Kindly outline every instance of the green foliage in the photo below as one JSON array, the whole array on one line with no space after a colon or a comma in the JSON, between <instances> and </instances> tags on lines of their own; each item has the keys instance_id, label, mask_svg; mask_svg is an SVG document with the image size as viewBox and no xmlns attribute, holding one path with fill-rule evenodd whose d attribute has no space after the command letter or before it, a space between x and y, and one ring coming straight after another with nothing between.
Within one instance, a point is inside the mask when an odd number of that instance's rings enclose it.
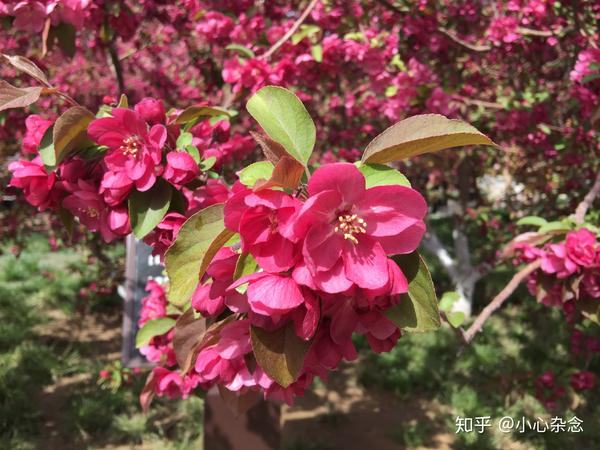
<instances>
[{"instance_id":1,"label":"green foliage","mask_svg":"<svg viewBox=\"0 0 600 450\"><path fill-rule=\"evenodd\" d=\"M249 113L261 126L270 138L282 145L291 156L301 163L306 166L311 155L316 141L316 128L303 103L289 90L274 86L265 86L252 96L246 105Z\"/></svg>"},{"instance_id":2,"label":"green foliage","mask_svg":"<svg viewBox=\"0 0 600 450\"><path fill-rule=\"evenodd\" d=\"M196 213L187 220L180 230L174 243L165 255L165 264L170 283L168 294L169 302L182 307L190 300L198 281L202 276L208 265L216 253L234 234L225 229L223 218L223 204L217 204L204 209Z\"/></svg>"},{"instance_id":3,"label":"green foliage","mask_svg":"<svg viewBox=\"0 0 600 450\"><path fill-rule=\"evenodd\" d=\"M269 180L273 173L274 167L272 163L268 161L260 161L251 164L242 169L239 174L239 179L242 184L249 187L253 187L257 181L262 180Z\"/></svg>"},{"instance_id":4,"label":"green foliage","mask_svg":"<svg viewBox=\"0 0 600 450\"><path fill-rule=\"evenodd\" d=\"M441 326L435 289L428 269L422 257L416 251L407 255L396 255L394 259L408 280L408 293L402 295L399 305L386 311L385 315L404 331L411 332L423 332L436 330Z\"/></svg>"},{"instance_id":5,"label":"green foliage","mask_svg":"<svg viewBox=\"0 0 600 450\"><path fill-rule=\"evenodd\" d=\"M171 201L173 190L169 183L159 178L151 189L145 192L140 192L134 189L129 198L129 214L132 228L135 235L140 240L149 233L160 223L167 212Z\"/></svg>"},{"instance_id":6,"label":"green foliage","mask_svg":"<svg viewBox=\"0 0 600 450\"><path fill-rule=\"evenodd\" d=\"M168 332L175 324L175 319L168 317L163 317L161 318L155 319L147 321L143 326L138 332L136 336L136 347L138 348L147 345L153 337L162 335Z\"/></svg>"},{"instance_id":7,"label":"green foliage","mask_svg":"<svg viewBox=\"0 0 600 450\"><path fill-rule=\"evenodd\" d=\"M382 164L366 164L356 163L361 173L364 175L367 189L372 187L386 185L400 185L408 187L412 187L409 181L402 173L395 169Z\"/></svg>"}]
</instances>

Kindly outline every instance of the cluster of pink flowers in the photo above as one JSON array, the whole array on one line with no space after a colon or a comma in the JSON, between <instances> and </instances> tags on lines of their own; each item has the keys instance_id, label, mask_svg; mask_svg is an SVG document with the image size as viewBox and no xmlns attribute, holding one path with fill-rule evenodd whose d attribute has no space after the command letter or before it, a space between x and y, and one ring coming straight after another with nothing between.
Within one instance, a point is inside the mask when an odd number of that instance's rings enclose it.
<instances>
[{"instance_id":1,"label":"cluster of pink flowers","mask_svg":"<svg viewBox=\"0 0 600 450\"><path fill-rule=\"evenodd\" d=\"M526 262L541 260L541 265L539 270L530 275L527 284L531 294L536 296L541 303L549 306L562 307L568 317L573 312L576 301L582 298L600 299L600 245L595 234L586 228L582 228L576 231L567 232L563 242L548 243L541 247L537 247L527 244L520 244L518 260Z\"/></svg>"},{"instance_id":2,"label":"cluster of pink flowers","mask_svg":"<svg viewBox=\"0 0 600 450\"><path fill-rule=\"evenodd\" d=\"M583 83L588 76L594 74L600 77L600 49L596 48L589 48L579 53L574 67L570 74L570 79L575 82L579 83Z\"/></svg>"},{"instance_id":3,"label":"cluster of pink flowers","mask_svg":"<svg viewBox=\"0 0 600 450\"><path fill-rule=\"evenodd\" d=\"M311 384L315 375L324 378L344 360L353 360L357 355L351 337L356 332L365 335L372 349L377 352L390 351L400 336L400 329L383 314L400 301L400 295L408 291L407 279L390 255L411 253L417 248L425 231L424 218L428 207L420 194L411 188L397 185L366 188L364 175L351 163L335 163L318 168L308 182L306 198L299 198L275 189L251 189L237 183L225 205L225 226L240 235L239 247L224 247L218 251L192 297L192 307L207 318L228 317L215 332L218 337L200 349L190 373L183 375L168 368L174 364L170 332L155 339L141 351L152 361L162 361L162 367L154 369L156 394L187 396L193 387L207 388L218 383L230 391L244 392L250 389L263 391L266 396L275 397L290 403ZM254 363L250 334L251 326L270 331L291 325L298 338L311 343L298 379L286 388L279 385ZM151 293L143 302L142 321L166 315L164 292L153 281L148 286ZM256 268L251 274L234 279L236 267L243 256L255 260Z\"/></svg>"},{"instance_id":4,"label":"cluster of pink flowers","mask_svg":"<svg viewBox=\"0 0 600 450\"><path fill-rule=\"evenodd\" d=\"M42 32L46 20L50 20L53 25L57 25L62 22L73 25L77 28L81 28L86 18L90 13L89 9L96 9L99 7L91 0L20 0L11 0L7 1L0 1L0 16L14 16L14 20L13 25L16 29L33 32Z\"/></svg>"},{"instance_id":5,"label":"cluster of pink flowers","mask_svg":"<svg viewBox=\"0 0 600 450\"><path fill-rule=\"evenodd\" d=\"M22 189L26 200L39 210L64 208L79 219L89 230L99 232L107 243L132 232L126 203L133 192L148 193L161 178L185 199L185 209L169 212L153 232L146 237L147 242L154 245L156 253L163 255L186 217L198 210L212 204L225 201L229 193L227 186L217 179L202 180L199 162L185 149L177 147L176 142L182 131L180 125L175 124L178 113L167 115L162 101L146 98L132 108L112 107L109 116L95 119L88 125L87 134L97 147L96 155L90 160L76 154L62 161L53 172L45 167L38 153L41 140L53 121L43 119L35 115L29 116L26 122L27 130L23 140L23 153L35 156L31 160L23 158L10 164L9 169L12 173L11 186ZM211 125L206 119L189 129L191 144L204 159L214 157L220 166L230 158L241 158L253 149L251 138L231 133L229 123L223 119Z\"/></svg>"}]
</instances>

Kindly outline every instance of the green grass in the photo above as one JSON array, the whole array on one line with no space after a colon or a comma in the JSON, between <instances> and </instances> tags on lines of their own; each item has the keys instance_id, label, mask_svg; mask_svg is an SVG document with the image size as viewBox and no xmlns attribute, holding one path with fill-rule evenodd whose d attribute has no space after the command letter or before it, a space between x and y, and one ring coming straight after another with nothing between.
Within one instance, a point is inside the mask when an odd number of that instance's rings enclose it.
<instances>
[{"instance_id":1,"label":"green grass","mask_svg":"<svg viewBox=\"0 0 600 450\"><path fill-rule=\"evenodd\" d=\"M78 294L94 280L111 285L111 276L118 277L122 270L123 246L107 247L104 252L111 262L110 267L101 267L84 247L52 252L43 235L32 235L18 258L11 254L8 245L0 250L0 448L30 450L48 446L43 414L53 414L62 442L73 448L101 448L108 445L127 445L144 444L144 448L167 450L196 450L201 446L203 404L201 399L194 398L186 402L156 401L152 411L148 416L141 414L137 398L145 379L145 373L135 377L133 383L114 392L97 386L97 373L111 361L97 351L95 343L76 341L75 331L90 315L118 320L122 313L121 301L115 294L99 296L93 293L84 298ZM71 318L70 323L73 328L73 338L54 336L43 330L51 324L50 313L54 318L57 314ZM42 406L49 392L54 392L45 403L53 410L49 412Z\"/></svg>"}]
</instances>

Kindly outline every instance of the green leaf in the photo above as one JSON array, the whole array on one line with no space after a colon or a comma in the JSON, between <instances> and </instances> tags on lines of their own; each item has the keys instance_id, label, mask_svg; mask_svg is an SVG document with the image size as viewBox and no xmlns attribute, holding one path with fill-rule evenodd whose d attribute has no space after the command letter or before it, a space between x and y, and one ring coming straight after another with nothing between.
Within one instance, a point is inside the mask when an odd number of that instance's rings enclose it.
<instances>
[{"instance_id":1,"label":"green leaf","mask_svg":"<svg viewBox=\"0 0 600 450\"><path fill-rule=\"evenodd\" d=\"M162 179L158 179L151 189L145 192L140 192L134 189L129 198L129 212L132 230L137 238L141 239L153 230L161 221L167 212L169 207L173 191L171 185Z\"/></svg>"},{"instance_id":2,"label":"green leaf","mask_svg":"<svg viewBox=\"0 0 600 450\"><path fill-rule=\"evenodd\" d=\"M377 163L384 163L399 160L426 153L454 147L469 145L486 145L497 146L489 138L470 125L459 120L452 120L438 114L426 114L410 117L399 122L387 129L371 141L365 150L362 158L362 162Z\"/></svg>"},{"instance_id":3,"label":"green leaf","mask_svg":"<svg viewBox=\"0 0 600 450\"><path fill-rule=\"evenodd\" d=\"M185 149L187 146L192 145L193 137L192 133L186 132L182 132L177 139L176 144L176 148L181 149Z\"/></svg>"},{"instance_id":4,"label":"green leaf","mask_svg":"<svg viewBox=\"0 0 600 450\"><path fill-rule=\"evenodd\" d=\"M242 56L248 58L253 58L255 57L255 53L249 48L243 45L237 44L230 44L225 47L226 50L229 50L234 51L238 53Z\"/></svg>"},{"instance_id":5,"label":"green leaf","mask_svg":"<svg viewBox=\"0 0 600 450\"><path fill-rule=\"evenodd\" d=\"M56 158L53 141L53 126L50 126L45 132L42 138L39 146L39 150L40 156L46 168L49 172L53 170L56 166Z\"/></svg>"},{"instance_id":6,"label":"green leaf","mask_svg":"<svg viewBox=\"0 0 600 450\"><path fill-rule=\"evenodd\" d=\"M408 293L401 296L400 303L386 312L386 316L402 329L408 332L423 332L437 330L440 326L440 320L437 300L433 283L428 269L421 256L416 251L407 255L398 255L394 258L409 282Z\"/></svg>"},{"instance_id":7,"label":"green leaf","mask_svg":"<svg viewBox=\"0 0 600 450\"><path fill-rule=\"evenodd\" d=\"M241 170L239 174L239 179L242 184L249 187L253 187L258 180L269 180L271 177L274 169L274 165L268 161L260 161L249 165Z\"/></svg>"},{"instance_id":8,"label":"green leaf","mask_svg":"<svg viewBox=\"0 0 600 450\"><path fill-rule=\"evenodd\" d=\"M316 131L315 126L304 105L295 94L284 88L273 86L266 86L254 94L247 103L247 110L273 140L281 144L290 155L305 166L308 162L316 141Z\"/></svg>"},{"instance_id":9,"label":"green leaf","mask_svg":"<svg viewBox=\"0 0 600 450\"><path fill-rule=\"evenodd\" d=\"M196 163L196 164L200 164L201 160L200 154L197 148L193 145L188 145L183 149L189 154L190 154ZM203 170L205 170L204 167Z\"/></svg>"},{"instance_id":10,"label":"green leaf","mask_svg":"<svg viewBox=\"0 0 600 450\"><path fill-rule=\"evenodd\" d=\"M119 101L117 105L118 108L128 108L129 106L129 104L127 96L125 94L121 94Z\"/></svg>"},{"instance_id":11,"label":"green leaf","mask_svg":"<svg viewBox=\"0 0 600 450\"><path fill-rule=\"evenodd\" d=\"M209 170L213 167L216 162L216 158L215 156L211 156L201 161L200 166L201 170L205 172Z\"/></svg>"},{"instance_id":12,"label":"green leaf","mask_svg":"<svg viewBox=\"0 0 600 450\"><path fill-rule=\"evenodd\" d=\"M238 259L233 276L233 280L236 280L244 276L251 274L255 272L258 266L256 261L253 256L249 253L242 253Z\"/></svg>"},{"instance_id":13,"label":"green leaf","mask_svg":"<svg viewBox=\"0 0 600 450\"><path fill-rule=\"evenodd\" d=\"M449 292L445 292L440 300L439 305L439 309L445 312L450 312L455 302L460 299L460 295L456 292L451 291Z\"/></svg>"},{"instance_id":14,"label":"green leaf","mask_svg":"<svg viewBox=\"0 0 600 450\"><path fill-rule=\"evenodd\" d=\"M323 58L323 48L321 44L315 44L317 45L313 45L311 49L311 53L313 58L316 62L321 63Z\"/></svg>"},{"instance_id":15,"label":"green leaf","mask_svg":"<svg viewBox=\"0 0 600 450\"><path fill-rule=\"evenodd\" d=\"M519 226L526 225L531 225L535 226L540 227L548 223L547 222L544 218L543 218L536 216L527 216L518 220L516 224Z\"/></svg>"},{"instance_id":16,"label":"green leaf","mask_svg":"<svg viewBox=\"0 0 600 450\"><path fill-rule=\"evenodd\" d=\"M453 312L446 315L448 321L452 327L456 328L460 327L463 323L465 318L465 314L462 312Z\"/></svg>"},{"instance_id":17,"label":"green leaf","mask_svg":"<svg viewBox=\"0 0 600 450\"><path fill-rule=\"evenodd\" d=\"M170 284L168 294L169 301L178 306L185 305L190 299L197 285L215 254L235 233L225 228L223 220L223 204L216 204L202 210L191 216L183 225L179 232L175 241L165 254L165 265Z\"/></svg>"},{"instance_id":18,"label":"green leaf","mask_svg":"<svg viewBox=\"0 0 600 450\"><path fill-rule=\"evenodd\" d=\"M138 332L136 336L136 348L139 348L148 344L153 337L162 335L168 332L172 329L176 322L175 320L169 317L163 317L147 321Z\"/></svg>"},{"instance_id":19,"label":"green leaf","mask_svg":"<svg viewBox=\"0 0 600 450\"><path fill-rule=\"evenodd\" d=\"M553 221L542 225L538 230L538 234L542 234L550 232L564 232L569 231L573 228L567 222L563 221Z\"/></svg>"},{"instance_id":20,"label":"green leaf","mask_svg":"<svg viewBox=\"0 0 600 450\"><path fill-rule=\"evenodd\" d=\"M87 136L87 128L91 121L95 119L94 114L85 108L80 106L75 106L70 108L57 119L53 127L53 142L56 159L57 164L61 162L67 155L73 151L82 149L88 147L91 143Z\"/></svg>"},{"instance_id":21,"label":"green leaf","mask_svg":"<svg viewBox=\"0 0 600 450\"><path fill-rule=\"evenodd\" d=\"M409 181L401 172L388 166L380 164L363 164L357 163L360 172L365 176L366 186L367 189L375 186L392 185L399 185L408 187L412 187Z\"/></svg>"},{"instance_id":22,"label":"green leaf","mask_svg":"<svg viewBox=\"0 0 600 450\"><path fill-rule=\"evenodd\" d=\"M179 115L175 121L176 124L183 124L201 118L224 116L230 117L230 111L225 109L217 107L201 106L192 106L187 108Z\"/></svg>"},{"instance_id":23,"label":"green leaf","mask_svg":"<svg viewBox=\"0 0 600 450\"><path fill-rule=\"evenodd\" d=\"M298 377L302 368L305 356L312 342L303 340L297 336L294 330L293 322L289 322L288 324L274 331L267 331L259 327L251 326L251 339L253 351L258 364L265 372L272 379L285 388L294 382Z\"/></svg>"},{"instance_id":24,"label":"green leaf","mask_svg":"<svg viewBox=\"0 0 600 450\"><path fill-rule=\"evenodd\" d=\"M294 45L296 45L305 38L310 36L320 31L321 29L319 26L310 24L304 24L300 26L300 30L292 35L291 40Z\"/></svg>"}]
</instances>

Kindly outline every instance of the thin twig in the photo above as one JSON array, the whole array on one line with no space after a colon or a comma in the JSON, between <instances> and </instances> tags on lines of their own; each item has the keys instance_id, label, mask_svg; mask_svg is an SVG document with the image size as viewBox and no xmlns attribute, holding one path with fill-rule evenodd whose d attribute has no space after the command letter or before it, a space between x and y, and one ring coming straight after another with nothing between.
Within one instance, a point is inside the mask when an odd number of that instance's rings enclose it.
<instances>
[{"instance_id":1,"label":"thin twig","mask_svg":"<svg viewBox=\"0 0 600 450\"><path fill-rule=\"evenodd\" d=\"M393 4L386 0L376 0L377 2L389 10L395 13L402 14L403 14L403 12Z\"/></svg>"},{"instance_id":2,"label":"thin twig","mask_svg":"<svg viewBox=\"0 0 600 450\"><path fill-rule=\"evenodd\" d=\"M501 110L506 108L501 104L496 102L492 102L481 100L468 98L457 94L458 95L452 95L454 99L463 103L467 105L472 105L479 106L490 109L497 109Z\"/></svg>"},{"instance_id":3,"label":"thin twig","mask_svg":"<svg viewBox=\"0 0 600 450\"><path fill-rule=\"evenodd\" d=\"M538 269L541 264L541 260L536 260L526 266L514 275L510 281L502 290L483 310L477 317L474 322L463 335L465 343L469 344L474 337L482 328L484 324L494 311L501 307L502 305L516 289L530 274Z\"/></svg>"},{"instance_id":4,"label":"thin twig","mask_svg":"<svg viewBox=\"0 0 600 450\"><path fill-rule=\"evenodd\" d=\"M488 45L478 45L472 44L463 40L451 31L447 29L441 27L437 30L445 35L455 42L473 51L480 52L484 52L488 51L492 49L492 47Z\"/></svg>"},{"instance_id":5,"label":"thin twig","mask_svg":"<svg viewBox=\"0 0 600 450\"><path fill-rule=\"evenodd\" d=\"M263 59L268 59L295 33L304 21L312 11L315 7L319 0L312 0L301 15L297 19L289 30L272 46L260 57Z\"/></svg>"},{"instance_id":6,"label":"thin twig","mask_svg":"<svg viewBox=\"0 0 600 450\"><path fill-rule=\"evenodd\" d=\"M600 193L600 172L598 172L595 182L590 191L586 195L576 208L575 215L574 219L576 224L581 224L584 222L586 213L589 208L593 203L595 199Z\"/></svg>"},{"instance_id":7,"label":"thin twig","mask_svg":"<svg viewBox=\"0 0 600 450\"><path fill-rule=\"evenodd\" d=\"M115 73L119 89L119 94L125 93L125 85L122 67L120 60L113 41L108 44L108 50L110 57Z\"/></svg>"}]
</instances>

